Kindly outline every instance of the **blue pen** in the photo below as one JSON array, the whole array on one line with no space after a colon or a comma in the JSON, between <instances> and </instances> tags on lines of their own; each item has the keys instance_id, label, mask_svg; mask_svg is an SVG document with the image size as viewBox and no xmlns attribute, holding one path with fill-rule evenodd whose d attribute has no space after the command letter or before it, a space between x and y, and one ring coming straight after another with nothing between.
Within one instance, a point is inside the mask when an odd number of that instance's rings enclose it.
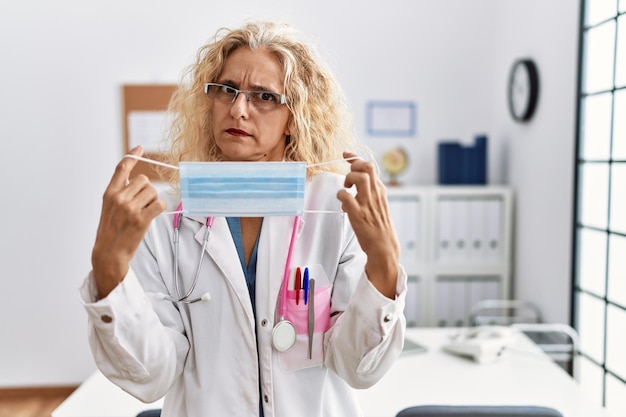
<instances>
[{"instance_id":1,"label":"blue pen","mask_svg":"<svg viewBox=\"0 0 626 417\"><path fill-rule=\"evenodd\" d=\"M308 302L309 282L309 273L308 268L307 266L304 270L303 282L304 300L304 301L305 306Z\"/></svg>"}]
</instances>

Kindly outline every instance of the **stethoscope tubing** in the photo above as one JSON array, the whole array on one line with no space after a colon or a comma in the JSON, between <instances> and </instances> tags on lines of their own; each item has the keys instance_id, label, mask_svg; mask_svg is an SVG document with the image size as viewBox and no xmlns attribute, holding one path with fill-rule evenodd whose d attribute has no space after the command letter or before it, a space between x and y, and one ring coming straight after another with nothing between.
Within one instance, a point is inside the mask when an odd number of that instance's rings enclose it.
<instances>
[{"instance_id":1,"label":"stethoscope tubing","mask_svg":"<svg viewBox=\"0 0 626 417\"><path fill-rule=\"evenodd\" d=\"M172 298L170 301L188 303L192 303L203 300L207 297L201 297L191 300L189 298L197 285L208 243L209 238L214 220L214 217L207 217L205 224L206 228L203 241L200 258L195 271L194 278L190 287L184 295L181 295L181 286L179 276L179 249L180 245L179 238L179 231L182 224L182 202L178 205L174 220L174 235L173 239L174 247L174 277L176 294L178 298ZM284 320L286 312L286 305L288 282L296 239L302 221L301 216L295 216L293 229L290 240L283 278L281 289L281 296L279 308L279 313L280 321Z\"/></svg>"},{"instance_id":2,"label":"stethoscope tubing","mask_svg":"<svg viewBox=\"0 0 626 417\"><path fill-rule=\"evenodd\" d=\"M279 352L283 352L289 349L295 344L296 338L296 332L294 324L285 318L286 312L287 293L293 253L301 223L301 216L295 216L294 223L289 245L283 278L281 286L281 294L279 304L279 320L274 326L272 333L272 344ZM181 286L179 276L179 231L182 224L182 203L180 203L177 210L174 220L174 234L173 238L174 250L174 276L176 293L178 298L169 297L164 295L163 298L173 302L191 304L200 301L207 301L211 298L208 292L197 298L189 299L198 282L201 269L213 223L215 217L207 217L205 225L206 227L199 261L197 265L194 278L190 287L184 295L181 295Z\"/></svg>"},{"instance_id":3,"label":"stethoscope tubing","mask_svg":"<svg viewBox=\"0 0 626 417\"><path fill-rule=\"evenodd\" d=\"M174 246L174 277L176 293L178 298L170 301L188 303L192 303L204 300L208 297L204 296L195 299L189 300L190 296L195 289L198 281L200 273L214 219L214 217L207 217L205 225L206 227L201 252L200 259L196 267L196 269L193 282L186 294L181 296L179 273L179 249L180 245L179 238L179 231L182 224L182 203L179 203L177 209L178 213L174 216L174 236L173 240Z\"/></svg>"}]
</instances>

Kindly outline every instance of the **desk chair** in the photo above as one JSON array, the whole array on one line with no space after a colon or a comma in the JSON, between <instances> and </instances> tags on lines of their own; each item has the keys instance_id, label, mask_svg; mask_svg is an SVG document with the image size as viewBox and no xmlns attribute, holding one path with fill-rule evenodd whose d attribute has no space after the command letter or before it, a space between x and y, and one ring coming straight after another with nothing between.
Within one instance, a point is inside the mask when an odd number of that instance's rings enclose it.
<instances>
[{"instance_id":1,"label":"desk chair","mask_svg":"<svg viewBox=\"0 0 626 417\"><path fill-rule=\"evenodd\" d=\"M529 302L520 300L485 300L476 304L471 308L469 322L471 326L484 325L503 325L512 326L523 332L533 341L560 366L576 379L578 375L576 369L577 356L579 352L578 345L578 334L572 327L564 324L548 323L542 323L541 313L538 307Z\"/></svg>"},{"instance_id":2,"label":"desk chair","mask_svg":"<svg viewBox=\"0 0 626 417\"><path fill-rule=\"evenodd\" d=\"M550 357L573 377L577 380L579 376L576 365L578 361L579 347L579 339L578 334L575 329L568 325L555 323L515 323L511 326L523 332L541 348Z\"/></svg>"},{"instance_id":3,"label":"desk chair","mask_svg":"<svg viewBox=\"0 0 626 417\"><path fill-rule=\"evenodd\" d=\"M140 413L135 417L160 417L161 413L161 409L155 409L151 410L147 410Z\"/></svg>"},{"instance_id":4,"label":"desk chair","mask_svg":"<svg viewBox=\"0 0 626 417\"><path fill-rule=\"evenodd\" d=\"M416 406L407 408L399 412L395 417L564 417L561 413L551 408L534 406L483 406L467 405L457 406L435 405L426 405L424 406Z\"/></svg>"},{"instance_id":5,"label":"desk chair","mask_svg":"<svg viewBox=\"0 0 626 417\"><path fill-rule=\"evenodd\" d=\"M480 301L471 308L469 315L469 322L470 326L483 325L509 325L515 323L538 323L542 322L540 309L532 303L521 300L509 300L492 299Z\"/></svg>"}]
</instances>

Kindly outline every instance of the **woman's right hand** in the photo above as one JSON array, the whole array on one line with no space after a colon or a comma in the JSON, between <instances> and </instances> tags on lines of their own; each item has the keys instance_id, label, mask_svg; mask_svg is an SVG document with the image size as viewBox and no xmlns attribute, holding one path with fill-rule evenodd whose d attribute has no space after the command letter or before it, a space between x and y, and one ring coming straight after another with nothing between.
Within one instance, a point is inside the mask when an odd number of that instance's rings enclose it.
<instances>
[{"instance_id":1,"label":"woman's right hand","mask_svg":"<svg viewBox=\"0 0 626 417\"><path fill-rule=\"evenodd\" d=\"M152 220L164 210L166 206L165 202L158 198L158 193L145 175L139 175L129 182L129 176L138 160L130 158L123 158L117 166L110 182L103 196L102 210L92 255L92 266L99 299L106 297L123 279L128 271L129 263L139 246ZM128 153L139 156L143 155L143 149L138 145Z\"/></svg>"}]
</instances>

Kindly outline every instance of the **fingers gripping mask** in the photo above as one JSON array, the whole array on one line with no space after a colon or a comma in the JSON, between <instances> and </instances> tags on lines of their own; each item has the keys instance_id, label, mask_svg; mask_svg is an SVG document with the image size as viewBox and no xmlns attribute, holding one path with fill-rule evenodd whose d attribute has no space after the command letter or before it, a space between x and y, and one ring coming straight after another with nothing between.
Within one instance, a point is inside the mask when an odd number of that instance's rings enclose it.
<instances>
[{"instance_id":1,"label":"fingers gripping mask","mask_svg":"<svg viewBox=\"0 0 626 417\"><path fill-rule=\"evenodd\" d=\"M287 216L302 215L304 204L304 191L306 176L306 163L302 162L180 162L179 167L183 214L190 216L222 216L245 217Z\"/></svg>"},{"instance_id":2,"label":"fingers gripping mask","mask_svg":"<svg viewBox=\"0 0 626 417\"><path fill-rule=\"evenodd\" d=\"M259 217L282 216L301 216L304 211L304 198L307 167L337 163L360 158L355 157L309 165L304 162L181 162L176 166L130 154L126 157L169 168L180 170L180 186L182 201L182 213L187 216L216 217Z\"/></svg>"}]
</instances>

